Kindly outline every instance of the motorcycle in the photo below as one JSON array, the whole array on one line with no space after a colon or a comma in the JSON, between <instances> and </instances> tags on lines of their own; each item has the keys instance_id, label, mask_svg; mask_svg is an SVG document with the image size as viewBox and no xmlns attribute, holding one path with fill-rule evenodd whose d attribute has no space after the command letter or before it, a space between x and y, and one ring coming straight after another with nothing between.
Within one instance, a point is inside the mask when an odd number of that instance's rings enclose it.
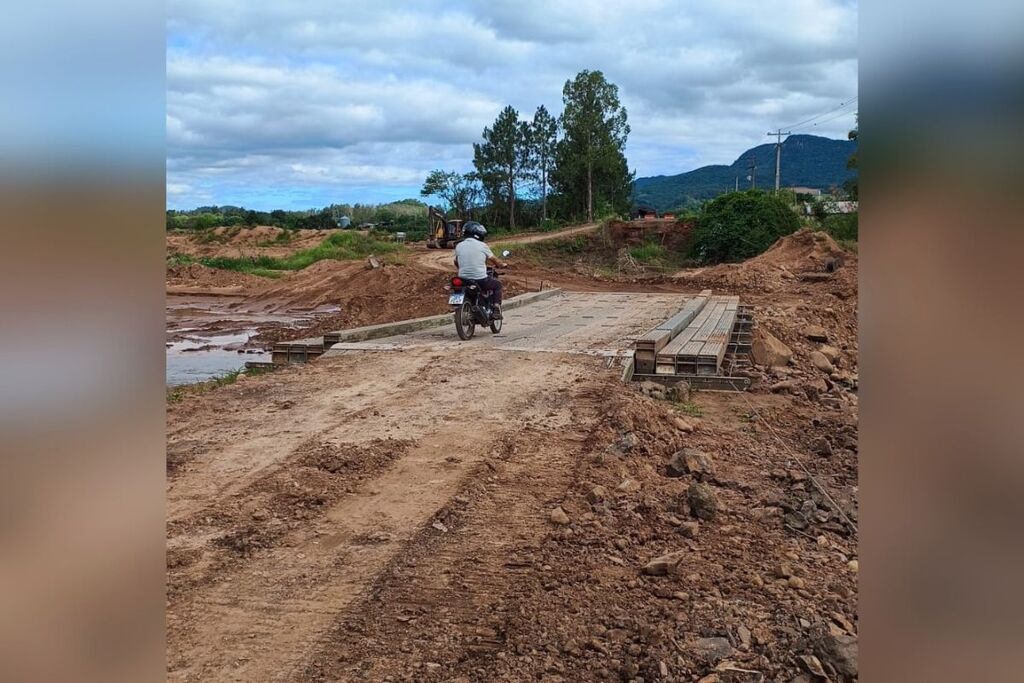
<instances>
[{"instance_id":1,"label":"motorcycle","mask_svg":"<svg viewBox=\"0 0 1024 683\"><path fill-rule=\"evenodd\" d=\"M468 340L474 336L477 325L488 326L493 334L497 334L501 332L503 320L493 318L494 313L491 302L491 292L482 293L478 285L474 282L466 281L456 275L450 279L450 293L448 303L453 307L456 330L460 340ZM487 277L495 277L499 274L493 267L487 267ZM502 257L506 258L512 253L506 250L502 252Z\"/></svg>"}]
</instances>

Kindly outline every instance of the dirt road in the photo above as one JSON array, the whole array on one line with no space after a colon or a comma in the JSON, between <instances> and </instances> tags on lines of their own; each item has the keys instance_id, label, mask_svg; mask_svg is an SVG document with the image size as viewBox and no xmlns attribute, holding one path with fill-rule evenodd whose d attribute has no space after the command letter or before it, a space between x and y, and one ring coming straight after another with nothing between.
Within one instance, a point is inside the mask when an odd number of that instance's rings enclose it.
<instances>
[{"instance_id":1,"label":"dirt road","mask_svg":"<svg viewBox=\"0 0 1024 683\"><path fill-rule=\"evenodd\" d=\"M505 333L456 344L445 329L380 341L386 352L340 350L310 365L288 367L170 405L168 417L168 681L361 681L686 680L712 672L717 659L706 654L711 640L739 668L789 680L796 671L795 652L839 651L856 632L856 574L848 568L857 543L799 473L775 436L807 454L822 437L836 443L836 454L806 462L851 514L855 514L856 413L840 391L829 413L797 394L700 395L701 420L680 421L673 404L641 397L600 354L621 350L630 336L679 305L679 294L569 294L509 312ZM708 453L714 474L665 477L665 462L683 446ZM714 521L686 522L688 487L709 483L719 503ZM667 576L647 576L642 567L654 557L681 550L687 558ZM773 423L771 435L752 418L753 410Z\"/></svg>"},{"instance_id":2,"label":"dirt road","mask_svg":"<svg viewBox=\"0 0 1024 683\"><path fill-rule=\"evenodd\" d=\"M572 465L571 452L585 436L597 398L576 382L598 371L614 378L597 360L499 350L482 340L444 355L411 345L401 353L359 353L328 359L297 372L247 381L262 388L238 387L228 400L231 410L173 412L168 444L175 463L168 494L172 606L169 611L169 668L172 680L278 680L307 660L311 647L407 543L461 491L484 475L479 465L508 449L542 448L535 458L547 472L539 490L524 489L492 511L496 516L522 507L527 518L514 532L519 539L544 532L541 495L559 495ZM519 334L495 336L521 345L549 345L562 337L567 350L582 333L604 331L597 344L625 349L627 337L663 318L681 305L681 296L564 295L508 322ZM555 315L571 316L556 324Z\"/></svg>"},{"instance_id":3,"label":"dirt road","mask_svg":"<svg viewBox=\"0 0 1024 683\"><path fill-rule=\"evenodd\" d=\"M854 256L830 281L803 282L792 275L811 268L789 251L817 252L813 237L799 236L777 251L786 261L761 260L656 283L587 281L582 289L657 289L661 292L570 292L509 312L501 336L482 329L471 342L457 342L450 326L334 349L313 364L292 366L182 399L168 408L168 681L406 682L579 681L694 681L713 674L723 683L795 679L813 654L835 682L857 680L857 276ZM698 393L657 400L618 380L620 367L608 358L679 305L684 291L734 285L757 310L758 324L793 351L788 366L756 369L750 393ZM664 571L650 569L653 559L668 555ZM828 497L811 482L825 482Z\"/></svg>"},{"instance_id":4,"label":"dirt road","mask_svg":"<svg viewBox=\"0 0 1024 683\"><path fill-rule=\"evenodd\" d=\"M499 249L513 248L517 245L526 244L553 239L558 239L591 232L597 229L599 223L589 223L551 232L531 233L506 237L495 237L492 241L492 249L497 253ZM424 246L415 250L414 255L415 262L427 267L448 272L452 270L453 249L429 250Z\"/></svg>"}]
</instances>

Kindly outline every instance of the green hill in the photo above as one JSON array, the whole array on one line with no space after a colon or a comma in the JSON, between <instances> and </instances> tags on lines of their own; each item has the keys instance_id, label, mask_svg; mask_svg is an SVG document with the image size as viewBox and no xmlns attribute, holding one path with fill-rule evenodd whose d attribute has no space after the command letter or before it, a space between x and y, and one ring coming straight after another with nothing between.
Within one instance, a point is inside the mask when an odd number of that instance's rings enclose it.
<instances>
[{"instance_id":1,"label":"green hill","mask_svg":"<svg viewBox=\"0 0 1024 683\"><path fill-rule=\"evenodd\" d=\"M748 177L751 157L757 159L756 184L759 188L774 187L775 157L775 144L769 143L746 150L732 165L711 165L678 175L637 178L634 183L634 203L653 207L658 210L677 209L696 205L703 201L734 189L737 175L741 189L750 188ZM801 186L824 190L841 185L857 173L846 168L847 160L857 147L857 142L809 135L791 135L782 145L781 186Z\"/></svg>"}]
</instances>

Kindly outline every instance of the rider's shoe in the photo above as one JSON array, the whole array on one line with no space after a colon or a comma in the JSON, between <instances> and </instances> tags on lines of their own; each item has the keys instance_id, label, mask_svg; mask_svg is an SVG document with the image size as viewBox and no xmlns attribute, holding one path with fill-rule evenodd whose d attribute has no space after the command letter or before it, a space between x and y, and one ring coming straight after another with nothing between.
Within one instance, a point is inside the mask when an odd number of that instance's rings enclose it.
<instances>
[{"instance_id":1,"label":"rider's shoe","mask_svg":"<svg viewBox=\"0 0 1024 683\"><path fill-rule=\"evenodd\" d=\"M503 320L502 310L501 312L501 306L496 304L492 309L492 318L495 320Z\"/></svg>"}]
</instances>

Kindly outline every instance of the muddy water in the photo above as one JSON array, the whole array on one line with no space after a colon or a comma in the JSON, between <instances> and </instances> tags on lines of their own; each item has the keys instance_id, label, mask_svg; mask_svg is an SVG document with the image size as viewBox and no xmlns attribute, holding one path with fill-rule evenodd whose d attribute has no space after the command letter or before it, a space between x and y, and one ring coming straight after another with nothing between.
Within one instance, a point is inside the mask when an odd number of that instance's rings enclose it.
<instances>
[{"instance_id":1,"label":"muddy water","mask_svg":"<svg viewBox=\"0 0 1024 683\"><path fill-rule=\"evenodd\" d=\"M167 346L166 357L166 384L172 386L202 381L243 368L246 361L270 361L270 353L254 349L244 350L240 348L258 331L250 328L239 333L208 336L189 336L185 339L171 343Z\"/></svg>"},{"instance_id":2,"label":"muddy water","mask_svg":"<svg viewBox=\"0 0 1024 683\"><path fill-rule=\"evenodd\" d=\"M301 312L293 315L269 314L243 309L241 297L220 296L168 295L166 299L166 382L169 387L207 380L243 368L247 361L270 361L270 349L255 347L250 341L264 326L280 326L299 327L308 323L313 315L332 311L325 309Z\"/></svg>"}]
</instances>

